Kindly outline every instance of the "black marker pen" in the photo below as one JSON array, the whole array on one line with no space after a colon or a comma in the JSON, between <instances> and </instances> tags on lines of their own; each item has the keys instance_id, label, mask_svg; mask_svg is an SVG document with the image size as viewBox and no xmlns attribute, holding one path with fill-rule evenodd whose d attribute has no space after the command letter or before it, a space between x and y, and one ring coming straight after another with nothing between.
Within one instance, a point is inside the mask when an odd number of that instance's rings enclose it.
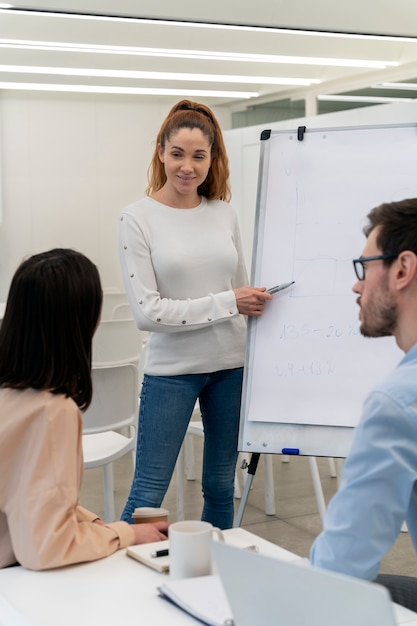
<instances>
[{"instance_id":1,"label":"black marker pen","mask_svg":"<svg viewBox=\"0 0 417 626\"><path fill-rule=\"evenodd\" d=\"M151 557L155 558L159 557L168 556L169 554L169 550L167 549L163 549L161 550L155 551L151 553Z\"/></svg>"},{"instance_id":2,"label":"black marker pen","mask_svg":"<svg viewBox=\"0 0 417 626\"><path fill-rule=\"evenodd\" d=\"M281 284L266 290L268 292L266 293L274 294L289 287L295 283L295 281L294 280L289 282Z\"/></svg>"}]
</instances>

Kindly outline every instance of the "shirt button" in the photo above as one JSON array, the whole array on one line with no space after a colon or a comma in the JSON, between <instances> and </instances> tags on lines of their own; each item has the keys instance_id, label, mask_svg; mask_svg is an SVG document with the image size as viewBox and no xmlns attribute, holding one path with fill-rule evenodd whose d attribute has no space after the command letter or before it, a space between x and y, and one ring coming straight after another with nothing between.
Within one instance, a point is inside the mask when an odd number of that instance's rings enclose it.
<instances>
[{"instance_id":1,"label":"shirt button","mask_svg":"<svg viewBox=\"0 0 417 626\"><path fill-rule=\"evenodd\" d=\"M143 300L140 300L139 303L141 306L143 304Z\"/></svg>"},{"instance_id":2,"label":"shirt button","mask_svg":"<svg viewBox=\"0 0 417 626\"><path fill-rule=\"evenodd\" d=\"M186 321L184 320L183 319L182 324L186 324Z\"/></svg>"},{"instance_id":3,"label":"shirt button","mask_svg":"<svg viewBox=\"0 0 417 626\"><path fill-rule=\"evenodd\" d=\"M133 272L131 275L130 273L130 277L133 278L134 276Z\"/></svg>"},{"instance_id":4,"label":"shirt button","mask_svg":"<svg viewBox=\"0 0 417 626\"><path fill-rule=\"evenodd\" d=\"M231 309L229 312L230 315L233 315L233 311Z\"/></svg>"},{"instance_id":5,"label":"shirt button","mask_svg":"<svg viewBox=\"0 0 417 626\"><path fill-rule=\"evenodd\" d=\"M124 250L127 250L127 246L125 244L124 246Z\"/></svg>"},{"instance_id":6,"label":"shirt button","mask_svg":"<svg viewBox=\"0 0 417 626\"><path fill-rule=\"evenodd\" d=\"M209 317L208 320L210 323L212 320L212 318Z\"/></svg>"},{"instance_id":7,"label":"shirt button","mask_svg":"<svg viewBox=\"0 0 417 626\"><path fill-rule=\"evenodd\" d=\"M161 321L161 318L157 318L156 321L159 322Z\"/></svg>"}]
</instances>

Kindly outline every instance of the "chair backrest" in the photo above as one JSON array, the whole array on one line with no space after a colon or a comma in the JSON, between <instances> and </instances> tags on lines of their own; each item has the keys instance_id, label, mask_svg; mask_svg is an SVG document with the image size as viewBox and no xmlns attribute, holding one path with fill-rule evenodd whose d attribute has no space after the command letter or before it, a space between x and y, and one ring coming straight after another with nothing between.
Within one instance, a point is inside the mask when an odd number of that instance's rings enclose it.
<instances>
[{"instance_id":1,"label":"chair backrest","mask_svg":"<svg viewBox=\"0 0 417 626\"><path fill-rule=\"evenodd\" d=\"M93 353L92 358L93 366L99 366L113 364L132 363L137 365L143 344L143 333L137 329L134 319L124 319L122 320L102 320L99 325L93 338Z\"/></svg>"},{"instance_id":2,"label":"chair backrest","mask_svg":"<svg viewBox=\"0 0 417 626\"><path fill-rule=\"evenodd\" d=\"M133 319L133 315L129 303L125 302L121 303L115 305L112 310L110 319Z\"/></svg>"},{"instance_id":3,"label":"chair backrest","mask_svg":"<svg viewBox=\"0 0 417 626\"><path fill-rule=\"evenodd\" d=\"M83 434L90 434L119 429L136 425L138 412L139 375L137 367L131 363L120 365L96 368L92 368L93 392L92 402L83 415Z\"/></svg>"},{"instance_id":4,"label":"chair backrest","mask_svg":"<svg viewBox=\"0 0 417 626\"><path fill-rule=\"evenodd\" d=\"M106 320L111 319L113 310L116 305L121 304L127 304L128 302L127 296L125 292L119 291L121 292L113 292L103 293L103 301L101 315L102 320Z\"/></svg>"}]
</instances>

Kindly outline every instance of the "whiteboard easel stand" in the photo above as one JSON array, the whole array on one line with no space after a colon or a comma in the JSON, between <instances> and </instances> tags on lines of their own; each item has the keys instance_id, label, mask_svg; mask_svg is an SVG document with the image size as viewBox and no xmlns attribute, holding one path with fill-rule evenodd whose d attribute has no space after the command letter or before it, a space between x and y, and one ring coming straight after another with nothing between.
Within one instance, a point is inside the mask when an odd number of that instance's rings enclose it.
<instances>
[{"instance_id":1,"label":"whiteboard easel stand","mask_svg":"<svg viewBox=\"0 0 417 626\"><path fill-rule=\"evenodd\" d=\"M250 461L247 467L248 472L239 507L238 511L233 524L233 527L240 527L248 496L259 461L260 457L260 453L252 453Z\"/></svg>"},{"instance_id":2,"label":"whiteboard easel stand","mask_svg":"<svg viewBox=\"0 0 417 626\"><path fill-rule=\"evenodd\" d=\"M242 469L247 468L247 476L238 511L235 517L233 526L238 528L241 524L247 501L252 484L258 465L260 457L260 453L252 453L249 465L245 460L242 465ZM323 525L325 516L326 506L317 463L316 457L309 456L308 459L317 503L320 517ZM275 502L270 494L273 493L273 484L272 463L265 463L265 477L266 515L275 515Z\"/></svg>"},{"instance_id":3,"label":"whiteboard easel stand","mask_svg":"<svg viewBox=\"0 0 417 626\"><path fill-rule=\"evenodd\" d=\"M263 454L264 468L264 486L265 508L265 514L270 516L275 515L276 511L275 506L274 479L273 472L272 457L268 454ZM248 468L250 460L250 453L245 452L240 454L242 454L243 458L239 466L242 471L242 476L244 485L246 481L246 475L245 470ZM239 500L242 497L240 493Z\"/></svg>"},{"instance_id":4,"label":"whiteboard easel stand","mask_svg":"<svg viewBox=\"0 0 417 626\"><path fill-rule=\"evenodd\" d=\"M403 356L392 337L382 338L369 350L359 332L357 312L351 291L351 260L363 246L362 224L367 211L374 205L416 196L417 123L408 124L322 128L262 131L252 260L251 284L267 286L294 279L295 287L279 296L280 303L260 318L249 318L238 450L252 454L250 468L235 524L240 524L260 454L287 454L288 446L308 457L320 515L324 516L324 500L317 470L316 456L342 460L348 455L356 422L351 417L361 415L361 408L369 390L393 368ZM339 477L341 473L329 460L330 473ZM346 385L347 380L354 380L354 390ZM281 420L286 414L291 415L290 423ZM353 359L347 352L355 348Z\"/></svg>"}]
</instances>

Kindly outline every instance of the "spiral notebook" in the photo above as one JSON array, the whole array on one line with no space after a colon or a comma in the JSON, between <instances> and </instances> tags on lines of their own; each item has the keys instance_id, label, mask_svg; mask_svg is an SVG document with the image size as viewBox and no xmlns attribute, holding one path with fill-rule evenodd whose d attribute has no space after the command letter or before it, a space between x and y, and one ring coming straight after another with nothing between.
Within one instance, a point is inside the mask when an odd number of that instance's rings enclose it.
<instances>
[{"instance_id":1,"label":"spiral notebook","mask_svg":"<svg viewBox=\"0 0 417 626\"><path fill-rule=\"evenodd\" d=\"M170 601L184 611L195 617L208 626L233 626L234 622L230 606L220 578L216 575L211 575L192 578L168 581L158 587L159 594L164 598Z\"/></svg>"},{"instance_id":2,"label":"spiral notebook","mask_svg":"<svg viewBox=\"0 0 417 626\"><path fill-rule=\"evenodd\" d=\"M168 573L170 564L169 555L169 540L131 546L126 549L126 555L151 568L163 573ZM226 543L243 549L256 550L257 548L251 540L247 539L244 533L235 532L241 529L229 529L223 532ZM157 556L162 552L168 552L163 556Z\"/></svg>"}]
</instances>

